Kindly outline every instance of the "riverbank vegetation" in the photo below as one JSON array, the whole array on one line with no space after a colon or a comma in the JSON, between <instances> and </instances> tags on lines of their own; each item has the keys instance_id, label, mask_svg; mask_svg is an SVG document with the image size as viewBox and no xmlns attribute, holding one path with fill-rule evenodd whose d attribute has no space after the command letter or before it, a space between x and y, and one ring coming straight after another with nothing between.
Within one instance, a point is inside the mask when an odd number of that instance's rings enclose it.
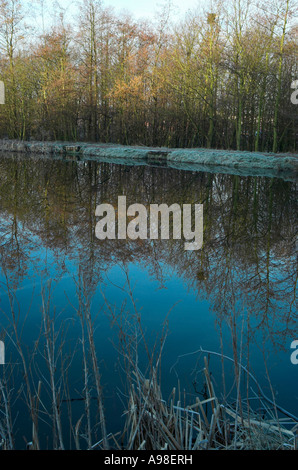
<instances>
[{"instance_id":1,"label":"riverbank vegetation","mask_svg":"<svg viewBox=\"0 0 298 470\"><path fill-rule=\"evenodd\" d=\"M216 0L203 10L193 9L184 18L176 17L169 4L164 4L156 21L136 20L128 13L116 14L111 7L96 0L80 1L76 16L58 7L47 11L45 1L37 2L28 14L25 2L18 0L7 0L0 3L0 79L4 81L6 89L6 104L0 108L0 137L16 139L95 141L154 146L224 148L257 151L297 151L297 109L291 101L292 83L298 77L296 8L294 0L271 0L265 4L246 0Z\"/></svg>"},{"instance_id":2,"label":"riverbank vegetation","mask_svg":"<svg viewBox=\"0 0 298 470\"><path fill-rule=\"evenodd\" d=\"M52 288L50 283L44 284L41 290L42 301L40 331L31 350L22 343L22 332L25 322L19 320L18 306L13 292L8 283L5 287L10 300L11 311L6 313L9 320L6 335L14 347L13 357L18 359L14 362L0 367L0 450L26 449L31 450L133 450L193 450L297 450L298 418L276 404L275 397L268 398L250 371L239 362L239 357L230 358L219 353L200 349L196 352L197 358L197 374L203 389L190 397L178 380L168 400L164 400L161 388L162 379L161 366L167 331L167 322L152 347L147 341L128 278L126 288L132 303L132 308L129 312L124 305L118 312L106 301L106 306L118 334L119 370L124 377L123 388L117 391L123 407L123 415L118 417L119 431L108 433L109 423L106 413L105 389L102 384L101 369L94 341L95 330L91 312L91 300L89 290L81 276L77 284L78 307L74 307L73 324L79 322L81 330L76 349L71 354L67 353L67 332L69 319L61 323L52 303ZM216 395L212 375L209 370L210 354L223 361L227 359L233 363L233 386L227 395L221 393L220 398ZM71 369L75 360L77 370L80 356L80 380L73 389L71 382ZM20 444L16 422L20 426L23 437L23 445ZM20 406L22 411L20 424L17 414ZM18 373L22 379L22 384L18 387ZM250 396L243 392L243 383L246 389ZM226 379L223 366L223 385ZM140 368L141 363L145 365L143 373ZM72 396L75 388L77 397Z\"/></svg>"}]
</instances>

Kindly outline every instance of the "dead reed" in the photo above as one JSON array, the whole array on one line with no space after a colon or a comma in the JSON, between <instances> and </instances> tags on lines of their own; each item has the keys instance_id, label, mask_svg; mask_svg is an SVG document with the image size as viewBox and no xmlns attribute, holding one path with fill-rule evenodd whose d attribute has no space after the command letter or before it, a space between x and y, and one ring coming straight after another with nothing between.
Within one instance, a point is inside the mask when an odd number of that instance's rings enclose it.
<instances>
[{"instance_id":1,"label":"dead reed","mask_svg":"<svg viewBox=\"0 0 298 470\"><path fill-rule=\"evenodd\" d=\"M73 305L76 320L80 326L81 336L78 343L82 354L81 360L82 368L81 390L78 398L72 398L68 386L68 372L75 356L65 354L66 329L64 323L59 324L55 308L51 308L51 286L41 289L42 306L40 331L31 355L25 354L22 339L23 323L19 322L20 308L7 282L10 311L6 313L10 318L10 327L5 333L16 349L23 378L23 386L18 390L14 389L14 367L3 367L0 378L0 449L15 449L15 417L14 407L16 400L23 400L23 413L32 429L25 442L29 450L40 450L40 423L46 422L49 431L47 448L62 450L68 448L95 450L117 449L122 450L193 450L297 450L298 419L266 396L251 372L238 361L236 368L235 360L216 352L199 350L200 354L205 354L203 372L206 394L203 401L197 395L193 403L187 403L184 392L180 391L180 385L172 390L169 399L165 401L162 394L161 364L166 337L167 323L163 326L160 336L151 347L147 344L145 333L127 275L128 296L132 305L123 305L118 313L103 296L112 324L118 329L119 337L118 351L125 378L122 393L127 397L124 406L125 425L118 434L108 433L108 423L105 412L105 400L100 371L100 363L94 337L95 321L91 314L91 296L86 282L81 278L77 285L78 306ZM234 404L218 397L215 392L207 358L211 354L233 362L237 387L237 397ZM257 388L257 392L249 398L241 396L239 384L241 370ZM83 414L75 421L72 417L72 404L79 400L84 402ZM37 359L41 357L47 367L41 370ZM67 403L69 423L63 408L62 403ZM96 417L91 402L94 398L96 405ZM141 368L141 357L147 359ZM281 413L287 418L280 418ZM258 409L261 404L261 415Z\"/></svg>"},{"instance_id":2,"label":"dead reed","mask_svg":"<svg viewBox=\"0 0 298 470\"><path fill-rule=\"evenodd\" d=\"M166 450L292 450L297 449L297 434L298 424L291 418L277 419L268 406L263 402L262 417L252 409L252 405L242 407L241 416L237 411L237 404L221 404L215 394L209 371L206 356L205 359L204 375L209 397L202 401L198 396L192 405L184 406L181 402L181 394L174 388L168 402L164 402L155 370L150 379L146 379L138 369L133 372L135 384L130 388L128 407L126 414L126 422L122 439L126 440L125 448L129 450L151 450L155 451Z\"/></svg>"}]
</instances>

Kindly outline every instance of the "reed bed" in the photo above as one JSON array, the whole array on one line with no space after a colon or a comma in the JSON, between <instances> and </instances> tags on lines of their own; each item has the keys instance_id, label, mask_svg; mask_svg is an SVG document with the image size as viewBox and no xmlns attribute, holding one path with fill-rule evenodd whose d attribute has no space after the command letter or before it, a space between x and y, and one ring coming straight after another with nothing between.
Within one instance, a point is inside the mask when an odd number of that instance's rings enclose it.
<instances>
[{"instance_id":1,"label":"reed bed","mask_svg":"<svg viewBox=\"0 0 298 470\"><path fill-rule=\"evenodd\" d=\"M150 379L146 378L138 368L131 372L129 391L127 398L127 407L124 413L125 421L123 431L116 433L104 433L99 441L88 442L88 450L104 450L108 447L112 449L121 450L179 451L184 450L194 451L201 450L297 450L298 425L297 420L287 417L283 418L276 415L276 409L272 409L259 395L253 396L249 399L241 399L241 408L238 401L231 403L220 402L215 393L206 357L203 371L207 394L203 401L196 395L194 403L186 404L185 394L178 389L173 389L168 400L164 401L159 382L159 375L156 368L152 369ZM11 414L8 406L9 398L1 381L0 387L2 407L0 418L0 450L10 450L14 448L13 444ZM32 442L28 442L26 446L28 450L39 450L35 421L32 418ZM74 429L77 450L81 448L79 442L82 438L80 431L82 416ZM62 449L61 445L56 447Z\"/></svg>"},{"instance_id":2,"label":"reed bed","mask_svg":"<svg viewBox=\"0 0 298 470\"><path fill-rule=\"evenodd\" d=\"M75 351L69 354L65 346L67 338L67 330L64 323L59 322L55 309L51 308L51 286L41 289L41 323L38 337L34 344L34 350L28 355L22 341L23 324L19 325L20 309L7 282L7 289L11 314L11 327L5 332L19 355L18 363L9 363L2 368L0 379L0 450L12 450L21 445L16 442L18 417L14 406L22 404L20 419L28 424L24 441L25 448L32 450L46 449L130 450L171 451L192 450L297 450L298 418L275 403L275 398L266 396L253 374L237 360L237 350L233 358L200 348L196 353L204 356L203 379L205 392L203 399L196 395L190 400L188 395L178 387L173 389L167 401L163 398L161 388L161 364L167 329L165 323L159 336L153 346L149 347L127 276L128 293L133 308L126 313L124 307L118 312L104 299L109 310L112 324L119 329L119 343L117 348L123 379L122 395L127 396L123 405L125 421L117 433L108 433L109 425L106 412L105 391L102 382L100 366L94 338L95 323L91 313L91 298L83 280L77 283L78 306L72 305L81 330L78 345L82 367L82 375L76 397L71 393L69 370L76 360ZM232 403L216 395L209 367L210 355L233 363L236 388L236 401ZM249 380L257 390L251 398L241 396L240 389L241 374ZM73 415L74 405L78 401L83 402L79 414ZM22 374L22 385L17 388L15 378L17 373ZM141 362L145 368L142 373L139 366ZM140 362L140 356L147 359Z\"/></svg>"},{"instance_id":3,"label":"reed bed","mask_svg":"<svg viewBox=\"0 0 298 470\"><path fill-rule=\"evenodd\" d=\"M251 402L255 401L256 396L242 403L241 415L237 412L238 407L237 403L229 404L220 403L215 393L205 357L205 365L204 372L208 395L207 399L201 400L197 396L194 404L185 406L182 402L181 395L174 387L168 402L164 402L158 380L158 375L155 371L150 380L145 378L139 370L133 372L134 380L129 396L129 404L126 413L126 421L123 437L124 445L127 450L151 450L155 451L168 450L291 450L297 449L297 422L289 418L276 418L275 413L268 407L266 403L262 403L262 417L258 411L253 411Z\"/></svg>"}]
</instances>

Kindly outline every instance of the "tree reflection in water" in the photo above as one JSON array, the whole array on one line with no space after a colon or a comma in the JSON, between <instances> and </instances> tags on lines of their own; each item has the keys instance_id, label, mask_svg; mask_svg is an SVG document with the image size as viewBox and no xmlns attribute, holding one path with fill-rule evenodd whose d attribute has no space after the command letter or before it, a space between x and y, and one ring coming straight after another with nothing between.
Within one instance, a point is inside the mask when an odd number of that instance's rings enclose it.
<instances>
[{"instance_id":1,"label":"tree reflection in water","mask_svg":"<svg viewBox=\"0 0 298 470\"><path fill-rule=\"evenodd\" d=\"M34 377L40 372L34 362L41 350L41 336L47 346L45 332L52 331L54 310L59 323L63 318L63 328L58 326L57 335L58 346L55 367L61 367L62 353L70 337L75 345L78 335L85 340L96 334L96 321L86 315L86 304L91 309L92 300L103 304L115 324L125 309L130 322L142 320L142 315L127 314L136 304L117 304L120 313L115 313L113 285L129 280L130 271L138 267L137 276L142 276L144 298L139 290L140 303L150 297L151 310L156 311L155 288L168 288L169 279L179 279L197 301L197 309L203 301L208 304L223 353L228 347L235 361L234 367L237 375L241 358L249 366L251 348L261 349L265 359L268 351L286 350L297 333L297 313L295 309L297 273L295 248L297 201L296 187L294 182L262 177L246 177L168 169L159 167L118 165L94 161L82 162L3 155L0 160L1 239L2 335L13 358L15 347L26 351L20 361L28 366L23 383L27 404L33 408L38 393ZM95 236L95 207L101 203L112 203L116 209L118 195L126 195L128 205L137 202L147 207L151 204L189 204L202 203L204 207L204 245L200 251L184 251L184 240L98 240ZM95 373L98 364L92 355L91 365L70 353L63 367L69 371L76 361L85 364L85 382L88 378L87 370L93 370L94 389L97 399L102 392ZM81 334L76 323L71 333L69 306L81 321ZM58 423L59 407L58 403L53 413L57 442L62 439ZM70 386L64 374L56 385L60 395ZM36 326L40 317L40 308L43 313L47 312L42 336ZM109 368L113 368L108 357L101 353L101 345L94 340L94 345ZM178 356L189 349L185 347L166 360L174 364ZM7 383L16 380L16 372L13 368L7 376ZM204 335L200 335L200 317L198 316L197 330L200 346ZM169 316L169 329L179 330L179 324L172 323ZM120 265L125 277L113 276ZM54 354L53 335L47 349ZM109 335L108 321L104 326L104 336ZM180 344L187 346L188 338L183 337ZM90 443L90 422L86 439ZM178 299L174 297L170 299L173 306ZM80 298L85 307L80 311ZM68 306L64 315L65 298ZM34 339L33 330L38 334Z\"/></svg>"}]
</instances>

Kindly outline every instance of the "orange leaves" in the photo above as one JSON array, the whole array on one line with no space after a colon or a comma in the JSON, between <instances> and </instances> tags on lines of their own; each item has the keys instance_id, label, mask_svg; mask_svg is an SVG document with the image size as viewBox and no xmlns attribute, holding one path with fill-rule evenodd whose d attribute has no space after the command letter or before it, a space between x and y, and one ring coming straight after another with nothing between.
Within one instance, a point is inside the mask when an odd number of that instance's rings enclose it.
<instances>
[{"instance_id":1,"label":"orange leaves","mask_svg":"<svg viewBox=\"0 0 298 470\"><path fill-rule=\"evenodd\" d=\"M128 101L134 99L139 99L144 100L144 86L143 81L141 76L135 76L130 79L128 84L120 80L116 82L114 87L111 91L109 95L111 97L125 101Z\"/></svg>"}]
</instances>

